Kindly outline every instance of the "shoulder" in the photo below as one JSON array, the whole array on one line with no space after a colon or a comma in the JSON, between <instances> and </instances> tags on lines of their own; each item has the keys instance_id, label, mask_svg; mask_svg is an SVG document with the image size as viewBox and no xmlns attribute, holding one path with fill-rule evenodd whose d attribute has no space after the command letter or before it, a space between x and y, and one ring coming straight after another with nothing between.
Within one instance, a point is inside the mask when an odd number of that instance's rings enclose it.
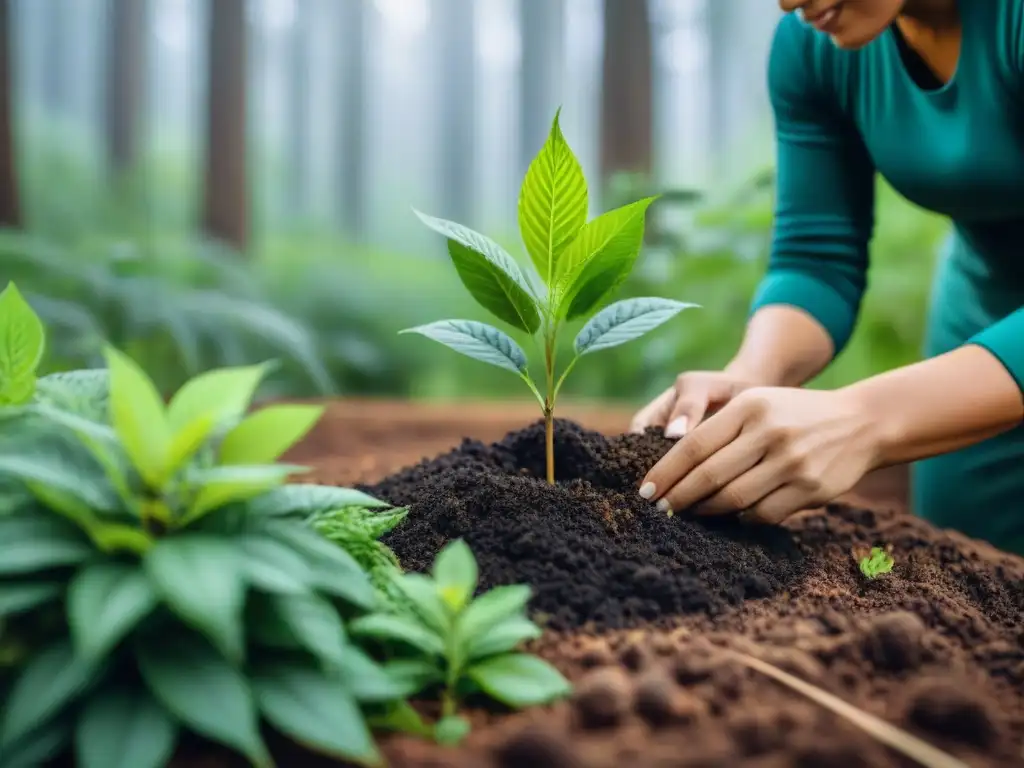
<instances>
[{"instance_id":1,"label":"shoulder","mask_svg":"<svg viewBox=\"0 0 1024 768\"><path fill-rule=\"evenodd\" d=\"M792 12L779 19L772 41L767 68L768 91L775 111L781 116L789 112L811 109L829 111L839 107L845 83L849 83L850 67L855 65L856 52L842 51L834 46L828 36L818 32Z\"/></svg>"}]
</instances>

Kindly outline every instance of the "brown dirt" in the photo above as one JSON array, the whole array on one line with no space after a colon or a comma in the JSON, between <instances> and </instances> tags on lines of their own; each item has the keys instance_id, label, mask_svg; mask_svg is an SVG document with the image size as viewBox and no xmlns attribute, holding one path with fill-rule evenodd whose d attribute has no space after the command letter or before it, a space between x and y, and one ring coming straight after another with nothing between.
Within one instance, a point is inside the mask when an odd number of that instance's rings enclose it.
<instances>
[{"instance_id":1,"label":"brown dirt","mask_svg":"<svg viewBox=\"0 0 1024 768\"><path fill-rule=\"evenodd\" d=\"M484 586L527 580L537 589L533 606L550 629L532 648L555 664L577 684L573 700L515 715L473 711L474 733L460 750L444 750L403 737L384 740L390 766L637 768L668 766L875 768L912 765L841 719L736 661L729 648L762 658L957 755L972 767L1024 766L1024 560L910 517L901 508L906 485L894 474L884 475L850 498L860 504L871 496L873 509L844 504L795 516L780 530L661 517L634 492L642 473L670 444L658 436L608 438L563 423L560 433L559 487L549 488L539 478L542 455L536 426L492 444L475 441L387 478L371 488L390 500L413 505L409 519L388 538L408 568L424 567L445 540L463 535L478 554ZM502 406L456 409L425 418L421 409L359 403L331 409L321 428L291 457L315 468L310 480L337 484L366 483L457 444L465 434L495 441L517 415L521 429L534 415ZM891 544L897 565L891 574L865 583L850 553L875 544ZM583 410L566 414L611 433L624 427L623 415ZM283 756L282 766L328 765L307 757Z\"/></svg>"}]
</instances>

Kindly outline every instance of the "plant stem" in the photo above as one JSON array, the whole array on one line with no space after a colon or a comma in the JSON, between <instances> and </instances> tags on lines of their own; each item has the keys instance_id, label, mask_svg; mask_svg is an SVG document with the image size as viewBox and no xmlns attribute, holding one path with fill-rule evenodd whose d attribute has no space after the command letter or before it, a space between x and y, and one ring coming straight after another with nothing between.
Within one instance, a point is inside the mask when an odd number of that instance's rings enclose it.
<instances>
[{"instance_id":1,"label":"plant stem","mask_svg":"<svg viewBox=\"0 0 1024 768\"><path fill-rule=\"evenodd\" d=\"M555 485L554 447L553 443L554 423L554 407L556 395L556 387L554 375L554 333L548 335L545 345L546 395L544 405L545 437L546 469L547 483Z\"/></svg>"}]
</instances>

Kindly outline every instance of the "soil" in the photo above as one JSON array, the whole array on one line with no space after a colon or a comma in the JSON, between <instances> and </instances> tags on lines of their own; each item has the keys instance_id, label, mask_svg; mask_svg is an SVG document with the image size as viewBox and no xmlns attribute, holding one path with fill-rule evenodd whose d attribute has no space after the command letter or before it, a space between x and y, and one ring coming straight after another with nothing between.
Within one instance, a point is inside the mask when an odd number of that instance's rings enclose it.
<instances>
[{"instance_id":1,"label":"soil","mask_svg":"<svg viewBox=\"0 0 1024 768\"><path fill-rule=\"evenodd\" d=\"M439 548L454 537L464 537L478 556L482 588L524 581L536 588L531 608L548 631L530 648L558 666L576 685L572 700L516 714L480 709L469 712L475 730L461 749L444 749L400 736L382 741L390 765L405 768L514 768L716 767L878 768L913 765L839 717L739 662L736 651L760 658L956 755L971 767L1024 766L1024 559L908 516L900 499L906 486L883 479L837 505L796 515L782 529L660 515L635 492L641 476L672 444L659 434L605 437L569 421L557 424L558 485L544 483L542 430L527 417L506 437L493 434L510 426L511 409L480 407L424 416L421 410L398 407L390 421L373 424L370 407L333 407L316 433L289 458L312 466L311 482L358 484L393 502L412 505L410 515L387 539L408 569L426 569ZM874 545L890 545L897 564L892 572L869 583L859 574L853 554ZM612 435L623 429L622 415L583 410L566 414ZM307 755L282 754L282 766L330 765Z\"/></svg>"}]
</instances>

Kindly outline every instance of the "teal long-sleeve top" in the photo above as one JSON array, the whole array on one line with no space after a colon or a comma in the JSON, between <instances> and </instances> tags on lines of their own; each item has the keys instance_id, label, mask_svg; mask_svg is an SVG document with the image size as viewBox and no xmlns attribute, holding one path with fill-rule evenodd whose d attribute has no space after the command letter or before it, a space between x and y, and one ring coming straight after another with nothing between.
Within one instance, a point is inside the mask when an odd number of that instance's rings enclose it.
<instances>
[{"instance_id":1,"label":"teal long-sleeve top","mask_svg":"<svg viewBox=\"0 0 1024 768\"><path fill-rule=\"evenodd\" d=\"M869 242L873 229L875 173L879 173L902 195L922 207L951 217L956 232L956 261L979 285L978 308L961 307L960 314L991 313L984 296L987 280L997 292L1008 287L1005 280L1024 289L1024 4L1017 0L972 0L961 4L962 38L960 62L952 80L933 89L920 86L903 57L897 32L891 29L860 50L838 50L827 37L791 14L780 20L769 57L769 90L776 121L778 170L775 233L768 272L753 305L786 304L806 310L826 328L839 352L851 336L867 279ZM983 346L1000 360L1024 390L1024 308L1017 306L964 341Z\"/></svg>"},{"instance_id":2,"label":"teal long-sleeve top","mask_svg":"<svg viewBox=\"0 0 1024 768\"><path fill-rule=\"evenodd\" d=\"M962 43L957 69L951 81L938 83L892 27L860 50L838 50L829 38L790 13L779 22L769 58L768 80L777 133L777 187L775 229L768 271L754 299L753 309L774 304L796 306L817 319L830 335L838 354L851 336L867 281L869 243L873 232L875 178L879 174L909 201L950 218L953 231L934 286L925 353L934 356L968 343L984 347L1002 363L1024 391L1024 3L1019 0L970 0L961 3ZM975 446L918 463L914 468L913 505L916 512L936 522L1024 555L1024 426Z\"/></svg>"}]
</instances>

